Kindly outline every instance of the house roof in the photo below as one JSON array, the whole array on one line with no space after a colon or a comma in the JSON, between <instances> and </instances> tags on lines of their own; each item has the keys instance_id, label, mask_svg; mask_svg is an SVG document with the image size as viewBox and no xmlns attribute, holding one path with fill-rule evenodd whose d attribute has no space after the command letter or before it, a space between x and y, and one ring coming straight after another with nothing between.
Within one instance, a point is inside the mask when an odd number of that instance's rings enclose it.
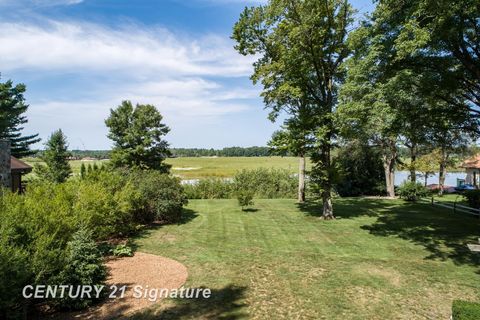
<instances>
[{"instance_id":1,"label":"house roof","mask_svg":"<svg viewBox=\"0 0 480 320\"><path fill-rule=\"evenodd\" d=\"M461 167L465 168L474 169L480 169L480 153L473 158L465 160L462 164Z\"/></svg>"},{"instance_id":2,"label":"house roof","mask_svg":"<svg viewBox=\"0 0 480 320\"><path fill-rule=\"evenodd\" d=\"M32 167L27 164L24 162L12 156L11 157L11 171L14 172L28 173L28 172L32 171Z\"/></svg>"}]
</instances>

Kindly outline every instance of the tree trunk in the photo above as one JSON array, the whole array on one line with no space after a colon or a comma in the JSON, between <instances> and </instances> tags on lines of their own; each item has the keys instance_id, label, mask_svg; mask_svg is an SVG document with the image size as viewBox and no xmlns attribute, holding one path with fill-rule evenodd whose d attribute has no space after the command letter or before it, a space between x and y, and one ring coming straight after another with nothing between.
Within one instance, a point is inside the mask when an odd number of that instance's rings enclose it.
<instances>
[{"instance_id":1,"label":"tree trunk","mask_svg":"<svg viewBox=\"0 0 480 320\"><path fill-rule=\"evenodd\" d=\"M415 164L417 156L417 150L416 143L411 142L413 143L412 144L410 148L411 161L410 166L410 178L411 182L415 183L416 181L416 166Z\"/></svg>"},{"instance_id":2,"label":"tree trunk","mask_svg":"<svg viewBox=\"0 0 480 320\"><path fill-rule=\"evenodd\" d=\"M446 166L448 159L448 155L445 150L445 148L442 148L441 151L441 156L439 172L439 195L442 196L444 191L444 187L446 171Z\"/></svg>"},{"instance_id":3,"label":"tree trunk","mask_svg":"<svg viewBox=\"0 0 480 320\"><path fill-rule=\"evenodd\" d=\"M304 155L302 153L299 158L299 163L298 184L298 202L301 203L305 202L305 170L306 160Z\"/></svg>"},{"instance_id":4,"label":"tree trunk","mask_svg":"<svg viewBox=\"0 0 480 320\"><path fill-rule=\"evenodd\" d=\"M330 139L323 147L322 157L323 171L324 169L327 176L322 186L323 188L322 194L323 210L322 219L326 220L330 220L335 219L333 212L332 198L331 194L332 192L332 184L330 175L331 169L331 158L330 154L331 150Z\"/></svg>"},{"instance_id":5,"label":"tree trunk","mask_svg":"<svg viewBox=\"0 0 480 320\"><path fill-rule=\"evenodd\" d=\"M385 175L387 196L391 197L395 197L394 180L394 173L395 175L394 169L396 157L396 147L394 141L389 141L383 144L384 151L383 149L383 163Z\"/></svg>"},{"instance_id":6,"label":"tree trunk","mask_svg":"<svg viewBox=\"0 0 480 320\"><path fill-rule=\"evenodd\" d=\"M426 172L425 177L424 186L427 187L428 181L428 172Z\"/></svg>"}]
</instances>

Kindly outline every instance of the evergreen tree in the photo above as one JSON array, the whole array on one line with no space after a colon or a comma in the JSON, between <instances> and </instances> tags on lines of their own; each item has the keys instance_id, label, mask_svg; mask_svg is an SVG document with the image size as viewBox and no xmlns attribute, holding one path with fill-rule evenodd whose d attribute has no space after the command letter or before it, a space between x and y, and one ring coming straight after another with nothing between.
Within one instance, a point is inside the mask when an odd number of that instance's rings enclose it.
<instances>
[{"instance_id":1,"label":"evergreen tree","mask_svg":"<svg viewBox=\"0 0 480 320\"><path fill-rule=\"evenodd\" d=\"M0 139L8 139L11 143L11 152L13 156L21 158L35 153L30 149L30 145L39 142L38 134L26 136L22 135L23 125L28 122L25 115L24 115L29 106L25 102L24 94L26 90L25 84L18 84L14 86L12 81L10 80L4 83L0 83Z\"/></svg>"},{"instance_id":2,"label":"evergreen tree","mask_svg":"<svg viewBox=\"0 0 480 320\"><path fill-rule=\"evenodd\" d=\"M82 163L80 169L80 175L82 179L84 179L86 175L87 171L86 173L86 167L84 163Z\"/></svg>"},{"instance_id":3,"label":"evergreen tree","mask_svg":"<svg viewBox=\"0 0 480 320\"><path fill-rule=\"evenodd\" d=\"M45 162L46 166L39 165L35 169L40 178L57 183L65 182L67 178L72 174L72 170L68 161L70 154L68 151L68 146L66 138L61 129L59 129L52 134L46 144L46 148L41 158Z\"/></svg>"},{"instance_id":4,"label":"evergreen tree","mask_svg":"<svg viewBox=\"0 0 480 320\"><path fill-rule=\"evenodd\" d=\"M163 138L170 130L166 125L162 123L163 117L153 105L140 105L138 104L134 107L130 101L124 101L119 107L111 111L110 117L105 122L110 131L108 137L114 141L114 146L111 152L111 159L110 163L115 167L123 167L158 170L167 172L169 167L163 163L166 157L170 155L168 148L168 144Z\"/></svg>"}]
</instances>

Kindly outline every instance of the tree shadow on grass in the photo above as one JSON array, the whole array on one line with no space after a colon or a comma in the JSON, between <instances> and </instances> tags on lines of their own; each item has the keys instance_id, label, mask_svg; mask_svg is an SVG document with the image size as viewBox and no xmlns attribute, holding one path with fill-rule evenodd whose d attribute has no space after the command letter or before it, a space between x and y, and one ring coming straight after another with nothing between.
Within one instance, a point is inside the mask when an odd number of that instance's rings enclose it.
<instances>
[{"instance_id":1,"label":"tree shadow on grass","mask_svg":"<svg viewBox=\"0 0 480 320\"><path fill-rule=\"evenodd\" d=\"M469 251L467 247L467 243L477 242L480 234L480 226L479 219L468 215L456 213L452 211L427 204L417 203L404 203L403 205L399 205L389 208L388 212L379 216L375 223L362 226L362 229L367 230L373 235L386 237L391 236L396 236L422 246L431 253L425 259L446 261L450 260L457 264L464 264L478 266L480 262L479 256Z\"/></svg>"},{"instance_id":2,"label":"tree shadow on grass","mask_svg":"<svg viewBox=\"0 0 480 320\"><path fill-rule=\"evenodd\" d=\"M391 200L385 199L378 199L362 198L350 198L334 199L333 204L334 214L336 218L348 219L363 216L369 216L373 217L378 216L382 211L386 211L396 206L397 204L391 202ZM296 204L299 210L309 216L318 217L322 217L323 206L321 201L306 201L308 202Z\"/></svg>"},{"instance_id":3,"label":"tree shadow on grass","mask_svg":"<svg viewBox=\"0 0 480 320\"><path fill-rule=\"evenodd\" d=\"M432 260L452 261L457 264L465 264L475 266L480 265L480 254L470 252L466 245L470 243L476 243L480 234L480 220L474 217L424 203L412 203L387 199L365 198L343 198L334 200L334 213L337 218L351 219L363 216L378 218L373 224L360 227L375 236L396 236L422 246L430 253L426 258ZM318 202L308 202L297 206L301 211L310 216L318 217L322 216L322 204Z\"/></svg>"},{"instance_id":4,"label":"tree shadow on grass","mask_svg":"<svg viewBox=\"0 0 480 320\"><path fill-rule=\"evenodd\" d=\"M128 319L141 320L166 319L229 319L231 320L248 318L243 308L247 305L242 301L245 296L246 287L242 287L230 285L220 289L212 289L210 298L186 299L181 299L175 300L175 305L166 309L157 309L153 308L137 313Z\"/></svg>"},{"instance_id":5,"label":"tree shadow on grass","mask_svg":"<svg viewBox=\"0 0 480 320\"><path fill-rule=\"evenodd\" d=\"M260 210L256 208L245 208L247 209L242 209L242 212L248 213L252 213L257 212Z\"/></svg>"}]
</instances>

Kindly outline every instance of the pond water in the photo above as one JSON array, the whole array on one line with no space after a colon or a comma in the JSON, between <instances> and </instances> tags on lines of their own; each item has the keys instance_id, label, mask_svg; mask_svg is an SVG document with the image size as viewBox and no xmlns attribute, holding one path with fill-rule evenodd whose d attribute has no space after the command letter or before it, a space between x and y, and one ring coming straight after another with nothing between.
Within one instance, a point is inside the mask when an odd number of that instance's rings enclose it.
<instances>
[{"instance_id":1,"label":"pond water","mask_svg":"<svg viewBox=\"0 0 480 320\"><path fill-rule=\"evenodd\" d=\"M454 187L457 186L457 179L465 179L467 173L463 172L452 172L446 174L445 185ZM395 185L399 185L408 179L410 173L407 171L396 171L395 174ZM435 175L431 176L427 179L427 184L438 184L439 178L438 172ZM417 173L417 181L424 183L424 177L421 173Z\"/></svg>"}]
</instances>

